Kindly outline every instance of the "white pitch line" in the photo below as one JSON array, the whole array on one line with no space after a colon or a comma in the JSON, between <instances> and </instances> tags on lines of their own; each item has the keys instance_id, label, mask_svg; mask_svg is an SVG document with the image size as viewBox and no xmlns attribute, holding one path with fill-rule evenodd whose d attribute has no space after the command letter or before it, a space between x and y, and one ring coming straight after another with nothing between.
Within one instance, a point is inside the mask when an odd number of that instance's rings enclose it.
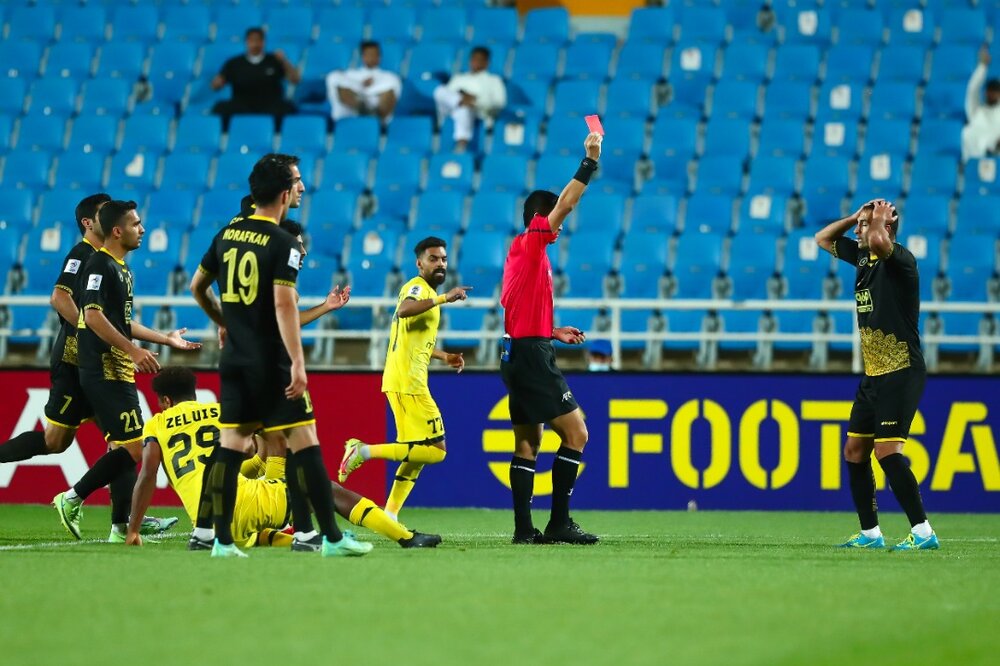
<instances>
[{"instance_id":1,"label":"white pitch line","mask_svg":"<svg viewBox=\"0 0 1000 666\"><path fill-rule=\"evenodd\" d=\"M107 543L106 539L89 539L85 540L79 540L25 544L6 545L0 546L0 551L12 551L68 547ZM175 538L179 536L188 536L185 534L174 533L170 534L156 535L155 539L150 535L145 543L152 545L159 541Z\"/></svg>"}]
</instances>

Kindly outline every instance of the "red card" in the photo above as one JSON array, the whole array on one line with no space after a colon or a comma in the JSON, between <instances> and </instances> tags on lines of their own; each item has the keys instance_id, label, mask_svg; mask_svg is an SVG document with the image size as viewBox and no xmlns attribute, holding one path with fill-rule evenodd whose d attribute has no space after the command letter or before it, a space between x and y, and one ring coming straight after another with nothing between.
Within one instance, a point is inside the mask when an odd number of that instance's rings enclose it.
<instances>
[{"instance_id":1,"label":"red card","mask_svg":"<svg viewBox=\"0 0 1000 666\"><path fill-rule=\"evenodd\" d=\"M605 133L598 115L589 115L584 118L591 133L597 133L603 136Z\"/></svg>"}]
</instances>

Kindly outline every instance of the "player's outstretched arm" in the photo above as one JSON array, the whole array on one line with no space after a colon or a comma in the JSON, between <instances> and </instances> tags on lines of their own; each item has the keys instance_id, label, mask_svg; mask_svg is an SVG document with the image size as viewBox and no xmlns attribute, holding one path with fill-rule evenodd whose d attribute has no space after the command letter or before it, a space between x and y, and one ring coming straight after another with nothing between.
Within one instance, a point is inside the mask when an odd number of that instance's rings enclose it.
<instances>
[{"instance_id":1,"label":"player's outstretched arm","mask_svg":"<svg viewBox=\"0 0 1000 666\"><path fill-rule=\"evenodd\" d=\"M113 326L101 310L94 308L86 308L84 312L84 321L87 327L91 330L104 342L126 353L141 372L157 372L160 368L155 353L140 347L131 340L127 338Z\"/></svg>"},{"instance_id":2,"label":"player's outstretched arm","mask_svg":"<svg viewBox=\"0 0 1000 666\"><path fill-rule=\"evenodd\" d=\"M166 345L176 349L184 351L201 349L202 344L185 340L182 336L188 330L185 328L177 329L166 334L144 326L134 321L131 326L131 331L134 338L157 344Z\"/></svg>"},{"instance_id":3,"label":"player's outstretched arm","mask_svg":"<svg viewBox=\"0 0 1000 666\"><path fill-rule=\"evenodd\" d=\"M597 171L597 163L600 157L603 136L597 133L589 133L585 140L586 157L574 177L563 189L555 206L548 216L549 223L552 233L558 233L566 218L579 202L593 173Z\"/></svg>"},{"instance_id":4,"label":"player's outstretched arm","mask_svg":"<svg viewBox=\"0 0 1000 666\"><path fill-rule=\"evenodd\" d=\"M305 369L304 355L301 342L301 329L297 304L297 293L294 287L276 283L273 288L276 318L281 338L292 364L291 371L291 382L285 389L285 394L288 399L295 400L302 397L307 388L307 377Z\"/></svg>"},{"instance_id":5,"label":"player's outstretched arm","mask_svg":"<svg viewBox=\"0 0 1000 666\"><path fill-rule=\"evenodd\" d=\"M397 308L397 315L400 319L404 319L422 314L430 310L434 307L446 303L453 303L460 300L466 300L468 296L466 293L474 288L470 286L460 286L452 289L445 294L440 295L430 298L418 300L411 298L407 298L402 301Z\"/></svg>"},{"instance_id":6,"label":"player's outstretched arm","mask_svg":"<svg viewBox=\"0 0 1000 666\"><path fill-rule=\"evenodd\" d=\"M582 330L571 326L566 326L553 329L551 337L567 344L581 344L586 340L585 335Z\"/></svg>"},{"instance_id":7,"label":"player's outstretched arm","mask_svg":"<svg viewBox=\"0 0 1000 666\"><path fill-rule=\"evenodd\" d=\"M141 469L139 473L133 491L130 517L127 532L126 545L142 545L140 530L143 518L151 503L156 481L156 476L161 460L161 454L158 442L153 438L147 438L144 446Z\"/></svg>"},{"instance_id":8,"label":"player's outstretched arm","mask_svg":"<svg viewBox=\"0 0 1000 666\"><path fill-rule=\"evenodd\" d=\"M304 327L326 314L341 308L349 301L351 289L350 285L341 290L339 286L335 286L330 292L323 303L308 309L300 312L300 325Z\"/></svg>"},{"instance_id":9,"label":"player's outstretched arm","mask_svg":"<svg viewBox=\"0 0 1000 666\"><path fill-rule=\"evenodd\" d=\"M216 325L220 327L225 326L220 302L211 289L211 286L215 276L208 273L199 268L195 273L189 287L193 297L197 303Z\"/></svg>"},{"instance_id":10,"label":"player's outstretched arm","mask_svg":"<svg viewBox=\"0 0 1000 666\"><path fill-rule=\"evenodd\" d=\"M456 369L458 373L461 373L465 366L464 358L462 353L449 353L435 348L432 352L432 357L441 360L451 367Z\"/></svg>"}]
</instances>

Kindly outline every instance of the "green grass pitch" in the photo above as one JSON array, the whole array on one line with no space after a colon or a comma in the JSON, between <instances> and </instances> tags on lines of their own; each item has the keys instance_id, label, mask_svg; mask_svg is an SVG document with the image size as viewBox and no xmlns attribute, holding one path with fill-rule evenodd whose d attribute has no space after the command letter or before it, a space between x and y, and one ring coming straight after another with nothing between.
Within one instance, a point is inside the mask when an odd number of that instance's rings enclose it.
<instances>
[{"instance_id":1,"label":"green grass pitch","mask_svg":"<svg viewBox=\"0 0 1000 666\"><path fill-rule=\"evenodd\" d=\"M898 553L838 550L830 546L854 531L857 519L847 513L665 512L578 512L577 521L604 537L595 547L509 545L510 513L481 510L407 510L404 520L422 530L440 532L446 541L437 551L406 551L360 529L377 547L364 559L332 560L280 550L255 549L248 560L217 560L185 550L188 521L183 517L174 537L136 550L95 541L106 534L107 508L85 508L85 542L70 542L51 508L0 506L0 645L9 664L358 664L845 664L994 663L1000 618L1000 515L931 515L944 548L937 552ZM894 542L907 534L904 516L886 513L882 527Z\"/></svg>"}]
</instances>

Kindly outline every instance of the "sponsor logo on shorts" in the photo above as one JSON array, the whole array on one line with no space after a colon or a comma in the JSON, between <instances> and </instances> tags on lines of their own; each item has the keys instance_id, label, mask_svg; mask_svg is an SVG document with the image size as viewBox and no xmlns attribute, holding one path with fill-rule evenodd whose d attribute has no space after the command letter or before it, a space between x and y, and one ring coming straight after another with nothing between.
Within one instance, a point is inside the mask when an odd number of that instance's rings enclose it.
<instances>
[{"instance_id":1,"label":"sponsor logo on shorts","mask_svg":"<svg viewBox=\"0 0 1000 666\"><path fill-rule=\"evenodd\" d=\"M567 402L573 398L573 395L571 391L567 391L562 395L562 399L560 399L564 402Z\"/></svg>"},{"instance_id":2,"label":"sponsor logo on shorts","mask_svg":"<svg viewBox=\"0 0 1000 666\"><path fill-rule=\"evenodd\" d=\"M899 421L884 421L880 423L883 426L890 426L897 425Z\"/></svg>"}]
</instances>

